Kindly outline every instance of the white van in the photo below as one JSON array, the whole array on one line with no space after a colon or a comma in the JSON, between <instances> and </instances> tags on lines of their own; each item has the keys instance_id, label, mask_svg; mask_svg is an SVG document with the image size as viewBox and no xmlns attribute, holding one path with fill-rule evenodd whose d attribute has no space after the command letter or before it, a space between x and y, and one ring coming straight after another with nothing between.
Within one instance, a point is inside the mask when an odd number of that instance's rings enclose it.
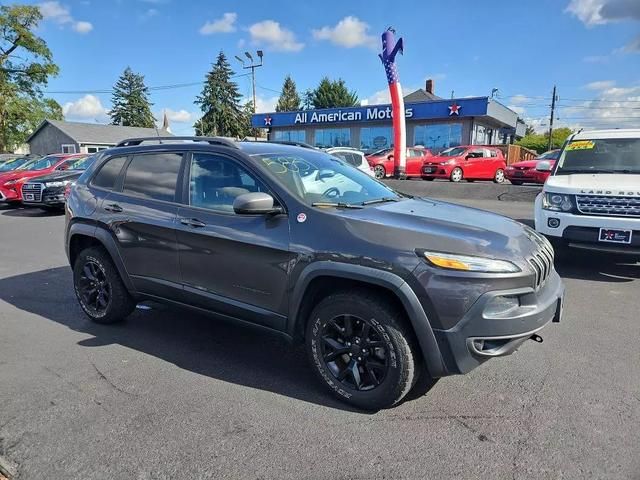
<instances>
[{"instance_id":1,"label":"white van","mask_svg":"<svg viewBox=\"0 0 640 480\"><path fill-rule=\"evenodd\" d=\"M626 253L640 257L640 129L612 129L576 133L567 140L561 154L535 203L535 228L558 246L566 246L584 249ZM550 162L538 162L537 169L541 171L551 171Z\"/></svg>"}]
</instances>

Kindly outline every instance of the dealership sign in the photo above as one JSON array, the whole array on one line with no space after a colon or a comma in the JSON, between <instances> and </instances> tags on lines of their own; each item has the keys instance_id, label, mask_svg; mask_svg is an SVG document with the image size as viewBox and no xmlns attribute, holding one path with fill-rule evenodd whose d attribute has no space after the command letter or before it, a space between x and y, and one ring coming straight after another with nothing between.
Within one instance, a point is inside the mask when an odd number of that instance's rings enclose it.
<instances>
[{"instance_id":1,"label":"dealership sign","mask_svg":"<svg viewBox=\"0 0 640 480\"><path fill-rule=\"evenodd\" d=\"M289 112L280 112L257 114L252 115L252 127L285 127L309 125L332 125L344 123L392 121L392 110L391 105L374 105L372 106L336 108ZM405 104L405 118L413 120L449 118L452 114L459 117L480 116L487 115L488 103L488 97L443 100Z\"/></svg>"}]
</instances>

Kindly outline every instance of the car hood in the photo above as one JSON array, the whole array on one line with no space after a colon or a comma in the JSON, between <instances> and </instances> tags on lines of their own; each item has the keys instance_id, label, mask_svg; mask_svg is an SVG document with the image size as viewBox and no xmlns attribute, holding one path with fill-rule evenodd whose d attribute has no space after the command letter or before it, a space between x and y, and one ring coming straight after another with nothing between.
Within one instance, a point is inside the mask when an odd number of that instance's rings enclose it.
<instances>
[{"instance_id":1,"label":"car hood","mask_svg":"<svg viewBox=\"0 0 640 480\"><path fill-rule=\"evenodd\" d=\"M6 172L0 175L0 184L6 183L8 181L21 178L31 178L38 175L42 175L43 172L24 170L16 170L14 171Z\"/></svg>"},{"instance_id":2,"label":"car hood","mask_svg":"<svg viewBox=\"0 0 640 480\"><path fill-rule=\"evenodd\" d=\"M84 171L80 170L68 170L64 171L59 171L53 172L49 174L43 175L30 179L30 181L39 182L51 182L56 181L75 180L81 176Z\"/></svg>"},{"instance_id":3,"label":"car hood","mask_svg":"<svg viewBox=\"0 0 640 480\"><path fill-rule=\"evenodd\" d=\"M548 178L544 188L545 191L574 194L579 193L588 194L611 195L627 195L640 196L640 174L572 174L568 175L555 175Z\"/></svg>"},{"instance_id":4,"label":"car hood","mask_svg":"<svg viewBox=\"0 0 640 480\"><path fill-rule=\"evenodd\" d=\"M523 161L514 163L508 166L518 168L535 168L539 161L537 160L530 160L526 161Z\"/></svg>"},{"instance_id":5,"label":"car hood","mask_svg":"<svg viewBox=\"0 0 640 480\"><path fill-rule=\"evenodd\" d=\"M344 214L361 221L353 224L351 228L363 229L357 235L378 242L384 242L409 251L419 248L470 255L477 255L510 260L523 268L524 258L529 256L540 247L540 238L532 229L521 223L503 216L481 210L424 198L414 198L392 203L385 203L368 206L361 210L350 210Z\"/></svg>"},{"instance_id":6,"label":"car hood","mask_svg":"<svg viewBox=\"0 0 640 480\"><path fill-rule=\"evenodd\" d=\"M437 164L443 162L445 162L451 160L459 160L463 157L457 156L458 157L440 156L431 156L425 158L426 163L432 163Z\"/></svg>"}]
</instances>

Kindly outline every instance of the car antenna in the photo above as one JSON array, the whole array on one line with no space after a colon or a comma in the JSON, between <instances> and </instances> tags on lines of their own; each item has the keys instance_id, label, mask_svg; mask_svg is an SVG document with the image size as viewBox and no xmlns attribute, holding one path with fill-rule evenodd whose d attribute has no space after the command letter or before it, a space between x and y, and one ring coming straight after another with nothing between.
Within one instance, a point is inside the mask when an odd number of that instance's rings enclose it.
<instances>
[{"instance_id":1,"label":"car antenna","mask_svg":"<svg viewBox=\"0 0 640 480\"><path fill-rule=\"evenodd\" d=\"M160 134L159 133L158 128L156 122L154 117L154 121L153 123L157 138L161 138ZM162 140L159 140L159 144L161 144L163 143Z\"/></svg>"}]
</instances>

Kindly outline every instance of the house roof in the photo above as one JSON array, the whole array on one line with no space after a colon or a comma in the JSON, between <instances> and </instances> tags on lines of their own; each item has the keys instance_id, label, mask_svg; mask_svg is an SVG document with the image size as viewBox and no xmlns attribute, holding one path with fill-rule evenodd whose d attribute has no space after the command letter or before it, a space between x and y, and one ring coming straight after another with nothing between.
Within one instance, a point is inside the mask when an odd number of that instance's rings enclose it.
<instances>
[{"instance_id":1,"label":"house roof","mask_svg":"<svg viewBox=\"0 0 640 480\"><path fill-rule=\"evenodd\" d=\"M429 92L421 88L409 94L404 97L404 101L408 103L414 103L430 101L437 100L441 100L441 97Z\"/></svg>"},{"instance_id":2,"label":"house roof","mask_svg":"<svg viewBox=\"0 0 640 480\"><path fill-rule=\"evenodd\" d=\"M58 129L78 143L93 144L115 145L125 139L137 137L169 136L173 134L165 130L161 129L146 128L112 125L51 120L44 120L36 130L27 138L27 144L32 140L45 125L49 124Z\"/></svg>"}]
</instances>

